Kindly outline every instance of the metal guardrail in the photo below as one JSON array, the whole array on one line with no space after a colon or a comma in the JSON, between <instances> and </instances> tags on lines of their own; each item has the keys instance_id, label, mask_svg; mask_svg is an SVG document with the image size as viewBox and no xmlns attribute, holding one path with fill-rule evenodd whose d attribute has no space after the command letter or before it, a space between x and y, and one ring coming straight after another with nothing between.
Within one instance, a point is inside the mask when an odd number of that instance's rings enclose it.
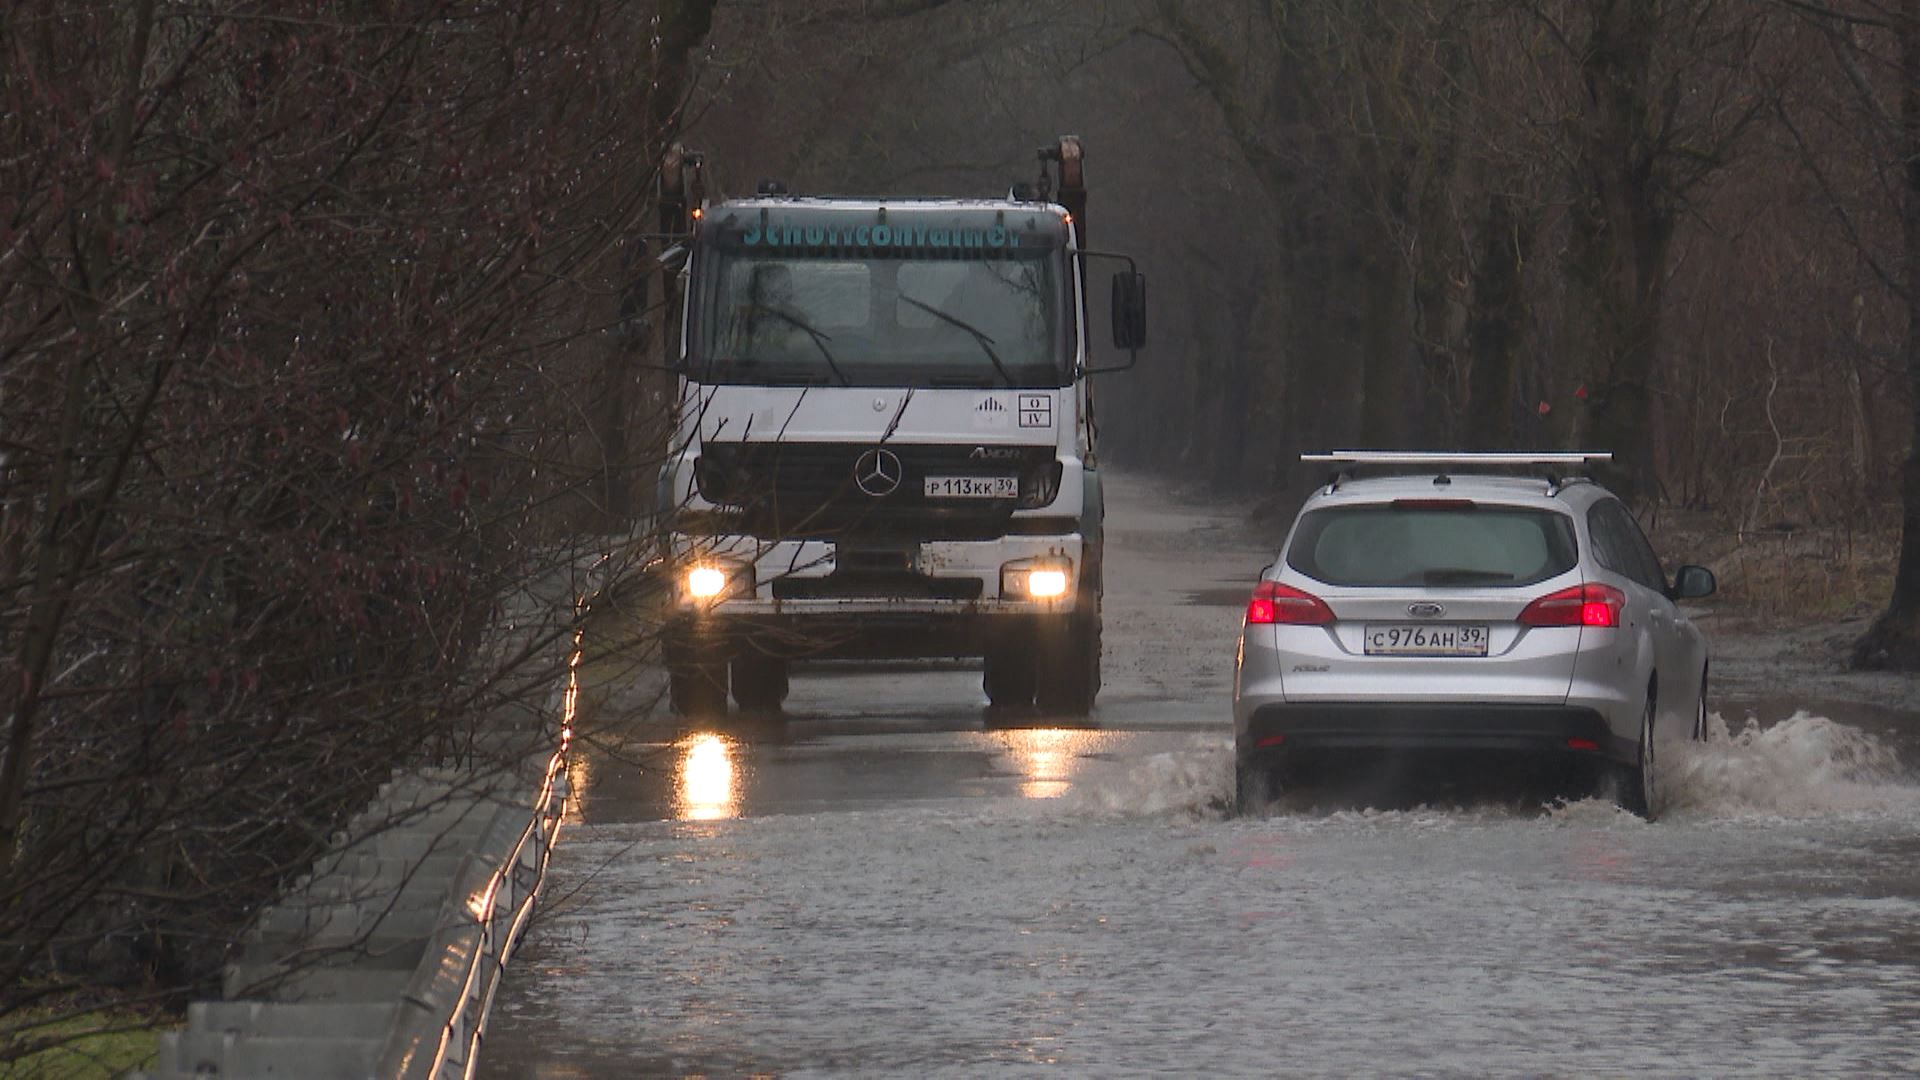
<instances>
[{"instance_id":1,"label":"metal guardrail","mask_svg":"<svg viewBox=\"0 0 1920 1080\"><path fill-rule=\"evenodd\" d=\"M541 712L560 721L559 738L506 772L503 795L471 769L427 769L396 773L301 882L257 919L241 957L227 969L225 1000L193 1003L186 1029L163 1034L154 1068L130 1074L132 1080L183 1080L210 1077L441 1079L474 1076L482 1036L503 971L531 916L555 847L568 790L566 772L577 691L570 664L569 677Z\"/></svg>"},{"instance_id":2,"label":"metal guardrail","mask_svg":"<svg viewBox=\"0 0 1920 1080\"><path fill-rule=\"evenodd\" d=\"M532 805L504 803L483 790L461 790L462 778L427 773L399 774L361 817L377 823L412 812L412 821L322 856L312 875L257 922L248 954L228 970L226 1001L194 1003L186 1030L163 1034L155 1067L133 1077L172 1080L190 1077L365 1077L446 1080L474 1075L481 1038L503 971L533 911L557 838L565 800L568 738L564 731L558 747L546 758ZM417 901L438 892L430 921ZM411 968L392 966L393 958L411 959Z\"/></svg>"},{"instance_id":3,"label":"metal guardrail","mask_svg":"<svg viewBox=\"0 0 1920 1080\"><path fill-rule=\"evenodd\" d=\"M546 700L538 715L558 722L558 736L543 741L515 722L521 741L485 740L510 767L491 777L477 766L399 771L286 896L260 914L224 981L225 1000L193 1003L186 1029L163 1035L154 1068L131 1074L134 1080L241 1077L443 1080L474 1075L484 1030L505 967L529 922L556 845L568 789L566 771L577 704L581 636L554 645L565 649L567 679ZM611 556L601 552L590 565L575 562L517 598L531 616L506 625L542 626L537 613L570 604L579 613L604 589Z\"/></svg>"},{"instance_id":4,"label":"metal guardrail","mask_svg":"<svg viewBox=\"0 0 1920 1080\"><path fill-rule=\"evenodd\" d=\"M562 744L549 760L533 810L502 857L469 860L470 871L457 876L447 906L469 915L472 921L437 931L409 984L378 1067L377 1076L435 1078L472 1077L483 1033L499 981L531 913L557 840L565 789L564 773L568 736L563 730ZM440 1007L448 985L457 985L450 1011Z\"/></svg>"}]
</instances>

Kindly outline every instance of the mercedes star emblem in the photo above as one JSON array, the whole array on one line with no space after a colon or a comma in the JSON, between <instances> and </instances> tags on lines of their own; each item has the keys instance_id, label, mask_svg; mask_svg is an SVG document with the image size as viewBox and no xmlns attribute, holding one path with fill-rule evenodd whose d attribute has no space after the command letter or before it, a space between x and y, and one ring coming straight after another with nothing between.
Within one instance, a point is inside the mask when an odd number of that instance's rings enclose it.
<instances>
[{"instance_id":1,"label":"mercedes star emblem","mask_svg":"<svg viewBox=\"0 0 1920 1080\"><path fill-rule=\"evenodd\" d=\"M862 492L873 497L882 497L892 494L901 485L904 475L903 464L896 454L884 448L875 448L864 452L856 461L854 468L854 477L856 484Z\"/></svg>"}]
</instances>

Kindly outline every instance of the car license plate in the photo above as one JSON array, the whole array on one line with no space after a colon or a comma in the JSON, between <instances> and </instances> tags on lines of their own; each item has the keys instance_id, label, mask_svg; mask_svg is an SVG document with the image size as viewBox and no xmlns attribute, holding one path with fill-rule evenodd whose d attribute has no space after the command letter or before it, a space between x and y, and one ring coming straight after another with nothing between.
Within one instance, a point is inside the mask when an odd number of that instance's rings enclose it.
<instances>
[{"instance_id":1,"label":"car license plate","mask_svg":"<svg viewBox=\"0 0 1920 1080\"><path fill-rule=\"evenodd\" d=\"M1370 624L1365 628L1364 651L1366 655L1483 657L1488 654L1489 632L1487 626L1466 624Z\"/></svg>"},{"instance_id":2,"label":"car license plate","mask_svg":"<svg viewBox=\"0 0 1920 1080\"><path fill-rule=\"evenodd\" d=\"M924 480L924 490L926 498L961 498L1006 499L1017 498L1019 493L1018 478L1014 476L927 476Z\"/></svg>"}]
</instances>

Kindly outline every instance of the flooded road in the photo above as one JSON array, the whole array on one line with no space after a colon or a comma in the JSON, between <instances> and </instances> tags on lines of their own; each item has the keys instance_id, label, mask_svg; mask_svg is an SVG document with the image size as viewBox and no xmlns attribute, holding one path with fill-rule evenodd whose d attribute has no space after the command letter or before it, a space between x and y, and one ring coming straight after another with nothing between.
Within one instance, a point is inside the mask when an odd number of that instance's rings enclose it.
<instances>
[{"instance_id":1,"label":"flooded road","mask_svg":"<svg viewBox=\"0 0 1920 1080\"><path fill-rule=\"evenodd\" d=\"M1674 808L1651 826L1594 799L1545 809L1486 777L1443 805L1368 810L1341 796L1255 818L1231 818L1230 669L1244 591L1272 553L1216 514L1176 505L1140 482L1118 485L1111 510L1106 686L1091 726L986 715L977 671L956 666L821 667L797 672L786 719L736 717L715 730L679 731L646 719L647 673L603 674L596 736L572 768L576 795L537 925L506 975L482 1056L481 1076L1146 1074L1882 1074L1920 1070L1920 793L1907 764L1920 759L1920 719L1902 709L1794 699L1794 687L1736 683L1721 691L1721 739L1672 764Z\"/></svg>"}]
</instances>

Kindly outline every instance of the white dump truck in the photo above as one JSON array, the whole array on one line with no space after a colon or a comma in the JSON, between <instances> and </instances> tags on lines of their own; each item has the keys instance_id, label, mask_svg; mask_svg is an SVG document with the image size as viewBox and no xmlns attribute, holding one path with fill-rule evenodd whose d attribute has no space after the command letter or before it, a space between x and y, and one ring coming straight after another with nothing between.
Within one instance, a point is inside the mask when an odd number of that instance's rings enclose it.
<instances>
[{"instance_id":1,"label":"white dump truck","mask_svg":"<svg viewBox=\"0 0 1920 1080\"><path fill-rule=\"evenodd\" d=\"M675 709L690 714L724 711L729 690L742 709L777 709L787 694L789 664L806 659L984 657L984 689L991 706L1086 714L1100 687L1103 506L1093 407L1093 377L1133 366L1145 337L1145 281L1130 258L1086 250L1086 193L1079 140L1068 136L1040 152L1041 180L994 199L803 198L767 181L755 197L704 202L689 192L679 291L678 412L656 493L666 532L660 564L673 591L664 647ZM1101 263L1113 271L1105 281L1113 354L1096 363L1087 283Z\"/></svg>"}]
</instances>

